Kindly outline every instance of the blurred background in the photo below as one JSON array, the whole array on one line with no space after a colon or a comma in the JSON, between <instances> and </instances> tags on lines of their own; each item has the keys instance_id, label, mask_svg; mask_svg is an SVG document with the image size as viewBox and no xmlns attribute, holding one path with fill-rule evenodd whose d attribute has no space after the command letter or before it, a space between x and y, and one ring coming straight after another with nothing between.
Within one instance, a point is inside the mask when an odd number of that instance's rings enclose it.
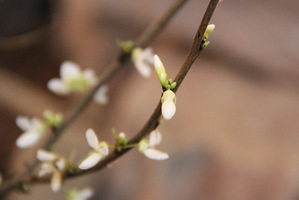
<instances>
[{"instance_id":1,"label":"blurred background","mask_svg":"<svg viewBox=\"0 0 299 200\"><path fill-rule=\"evenodd\" d=\"M159 129L163 135L163 140L158 149L169 153L170 159L163 161L148 160L135 149L130 152L108 168L96 173L66 181L64 188L91 186L96 192L92 199L153 200L171 199L240 200L299 200L299 194L299 47L299 2L292 0L239 1L223 0L216 10L211 22L216 24L216 28L209 38L210 42L209 46L194 64L177 93L177 113L172 120L163 122ZM162 14L174 1L144 0L89 0L85 1L61 0L0 0L0 170L6 179L21 173L35 154L36 149L21 150L16 147L15 141L22 131L15 126L15 118L19 115L42 117L43 110L50 109L68 114L81 101L82 95L72 95L68 97L59 97L47 90L47 80L58 76L61 62L71 60L79 63L82 68L93 68L99 76L119 51L115 43L116 39L128 40L133 39L153 20ZM109 83L109 105L103 107L92 102L66 131L53 149L67 157L74 151L76 152L75 162L79 162L90 149L85 139L85 131L89 128L93 128L101 140L112 142L111 127L115 128L117 132L123 131L130 137L138 132L150 116L160 98L161 90L156 77L142 78L130 62ZM172 20L162 33L149 44L160 57L167 69L169 77L174 77L184 61L208 2L207 0L200 1L190 0ZM48 184L32 186L30 194L12 193L6 198L11 200L24 199L64 199L64 192L53 193Z\"/></svg>"}]
</instances>

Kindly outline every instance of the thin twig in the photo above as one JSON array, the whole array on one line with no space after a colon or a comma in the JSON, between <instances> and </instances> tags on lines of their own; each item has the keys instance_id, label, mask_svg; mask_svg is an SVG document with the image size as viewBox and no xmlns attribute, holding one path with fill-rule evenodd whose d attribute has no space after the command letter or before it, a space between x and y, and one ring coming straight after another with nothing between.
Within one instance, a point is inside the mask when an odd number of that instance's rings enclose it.
<instances>
[{"instance_id":1,"label":"thin twig","mask_svg":"<svg viewBox=\"0 0 299 200\"><path fill-rule=\"evenodd\" d=\"M175 79L177 83L176 89L172 91L176 92L195 60L197 59L203 49L202 44L203 36L211 18L218 4L219 0L211 0L207 8L202 20L185 61L177 75ZM161 116L161 102L160 99L156 108L149 119L144 126L133 138L129 140L128 145L135 144L139 142L151 132L159 126L159 120ZM82 175L101 170L102 169L126 153L135 147L130 148L126 148L119 151L114 151L110 154L103 160L99 162L96 166L87 170L80 170L74 174L66 174L66 178L76 177ZM44 178L32 177L32 183L48 182L50 178Z\"/></svg>"},{"instance_id":2,"label":"thin twig","mask_svg":"<svg viewBox=\"0 0 299 200\"><path fill-rule=\"evenodd\" d=\"M177 90L182 82L188 71L196 59L200 54L203 49L202 46L202 41L204 33L211 18L218 4L219 0L211 0L208 6L200 25L192 44L187 57L176 77L175 80L178 84L175 91ZM142 139L148 135L148 134L159 126L159 120L161 116L161 104L160 99L156 108L152 114L150 118L141 130L130 140L129 139L128 145L138 143ZM67 174L65 178L75 177L100 170L117 159L121 156L128 152L130 150L134 147L124 149L119 152L115 151L108 155L105 159L101 161L94 167L87 170L81 170L75 174ZM47 178L43 178L33 177L32 181L33 183L38 182L47 182L50 180Z\"/></svg>"},{"instance_id":3,"label":"thin twig","mask_svg":"<svg viewBox=\"0 0 299 200\"><path fill-rule=\"evenodd\" d=\"M99 82L86 96L79 104L71 113L66 120L62 123L60 127L55 130L53 134L43 147L45 149L49 149L60 137L62 133L73 121L87 106L92 100L94 95L99 88L116 74L129 59L130 55L128 54L120 53L118 57L113 60L106 70L102 75ZM150 41L157 36L177 12L188 0L176 0L167 11L154 21L138 36L134 42L135 46L145 46ZM28 181L29 176L37 165L38 162L35 158L34 161L28 166L26 170L18 179L11 182L6 183L0 187L0 197L4 197L8 192L21 186L24 182Z\"/></svg>"},{"instance_id":4,"label":"thin twig","mask_svg":"<svg viewBox=\"0 0 299 200\"><path fill-rule=\"evenodd\" d=\"M195 60L197 59L203 49L202 46L202 42L205 31L218 4L219 0L211 0L202 19L201 23L199 27L190 49L187 57L185 61L177 75L174 81L178 82L177 83L177 87L172 91L176 92ZM149 119L144 126L133 138L129 140L128 144L135 144L139 142L151 132L159 126L159 120L161 116L161 102L160 99L156 108ZM70 174L66 176L70 176L69 177L81 175L92 172L100 170L108 165L133 148L126 148L119 152L115 151L108 155L105 159L100 162L94 167L87 170L82 170L75 174Z\"/></svg>"}]
</instances>

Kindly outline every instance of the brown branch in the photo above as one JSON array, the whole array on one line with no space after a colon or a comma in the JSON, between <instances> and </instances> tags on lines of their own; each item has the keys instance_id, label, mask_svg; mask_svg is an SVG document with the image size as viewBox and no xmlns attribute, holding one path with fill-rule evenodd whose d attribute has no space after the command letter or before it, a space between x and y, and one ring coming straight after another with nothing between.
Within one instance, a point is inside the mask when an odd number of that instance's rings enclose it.
<instances>
[{"instance_id":1,"label":"brown branch","mask_svg":"<svg viewBox=\"0 0 299 200\"><path fill-rule=\"evenodd\" d=\"M202 46L202 41L204 33L211 18L217 6L219 0L211 0L208 6L200 25L192 44L187 57L176 77L175 80L178 84L175 91L177 90L182 82L188 71L196 59L200 54L203 49ZM142 139L148 135L152 130L156 129L159 125L159 120L161 116L161 104L160 99L156 108L152 114L150 118L144 126L128 143L128 145L138 143ZM87 170L80 170L75 174L66 174L66 178L76 177L82 175L101 170L102 169L132 149L133 148L126 148L119 152L115 151L108 155L105 159L100 162L94 167ZM34 183L49 182L49 178L44 178L32 177L31 182Z\"/></svg>"},{"instance_id":2,"label":"brown branch","mask_svg":"<svg viewBox=\"0 0 299 200\"><path fill-rule=\"evenodd\" d=\"M197 59L203 49L202 46L203 37L206 29L216 8L218 4L219 0L211 0L202 19L201 23L199 27L190 49L187 57L185 61L177 75L174 81L178 82L177 83L177 87L172 91L176 92L195 60ZM146 123L142 129L127 143L130 144L135 144L139 142L151 132L159 126L159 120L161 116L161 103L160 98L158 104L150 118ZM73 177L100 170L106 166L110 163L114 161L127 152L133 148L127 148L119 152L115 151L108 155L105 159L100 162L94 167L90 169L86 170L82 170L75 174L70 174L66 176Z\"/></svg>"},{"instance_id":3,"label":"brown branch","mask_svg":"<svg viewBox=\"0 0 299 200\"><path fill-rule=\"evenodd\" d=\"M118 57L116 58L109 64L107 69L102 75L99 82L86 96L71 113L66 120L62 123L60 127L55 130L54 131L53 135L46 143L42 148L47 149L51 148L54 143L59 139L63 132L73 121L87 106L92 100L94 95L99 88L116 74L129 59L130 55L128 54L120 53ZM177 12L188 0L176 0L167 11L158 18L151 23L134 41L135 46L144 46L150 42L153 38L157 36ZM19 187L21 187L24 182L28 181L32 178L29 177L38 163L38 162L35 158L34 161L29 165L24 173L19 177L15 180L5 183L0 188L0 197L4 197L7 193Z\"/></svg>"}]
</instances>

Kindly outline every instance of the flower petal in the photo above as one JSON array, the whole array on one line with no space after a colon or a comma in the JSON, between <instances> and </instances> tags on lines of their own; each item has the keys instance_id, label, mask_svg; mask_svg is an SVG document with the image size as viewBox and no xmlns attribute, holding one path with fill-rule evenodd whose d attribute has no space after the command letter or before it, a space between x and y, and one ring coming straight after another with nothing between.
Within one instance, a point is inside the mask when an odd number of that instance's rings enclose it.
<instances>
[{"instance_id":1,"label":"flower petal","mask_svg":"<svg viewBox=\"0 0 299 200\"><path fill-rule=\"evenodd\" d=\"M59 160L55 162L55 166L61 171L63 171L65 168L66 164L65 159L60 158Z\"/></svg>"},{"instance_id":2,"label":"flower petal","mask_svg":"<svg viewBox=\"0 0 299 200\"><path fill-rule=\"evenodd\" d=\"M21 130L25 131L29 130L31 125L30 120L28 117L18 116L16 119L16 124Z\"/></svg>"},{"instance_id":3,"label":"flower petal","mask_svg":"<svg viewBox=\"0 0 299 200\"><path fill-rule=\"evenodd\" d=\"M143 57L144 61L145 61L150 64L154 65L154 56L152 48L148 47L149 48L144 49L142 53L142 55L144 58Z\"/></svg>"},{"instance_id":4,"label":"flower petal","mask_svg":"<svg viewBox=\"0 0 299 200\"><path fill-rule=\"evenodd\" d=\"M149 158L155 160L164 160L169 158L168 154L155 149L149 148L150 149L146 149L144 152L144 155Z\"/></svg>"},{"instance_id":5,"label":"flower petal","mask_svg":"<svg viewBox=\"0 0 299 200\"><path fill-rule=\"evenodd\" d=\"M176 111L176 107L173 101L164 101L162 105L162 114L164 119L166 120L170 120L174 115Z\"/></svg>"},{"instance_id":6,"label":"flower petal","mask_svg":"<svg viewBox=\"0 0 299 200\"><path fill-rule=\"evenodd\" d=\"M79 167L81 170L85 170L90 168L94 166L103 158L102 154L101 154L97 152L95 153L93 153L84 160L83 160L79 166Z\"/></svg>"},{"instance_id":7,"label":"flower petal","mask_svg":"<svg viewBox=\"0 0 299 200\"><path fill-rule=\"evenodd\" d=\"M98 145L99 145L98 139L93 129L88 129L86 132L86 138L89 145L91 147L96 150L98 149Z\"/></svg>"},{"instance_id":8,"label":"flower petal","mask_svg":"<svg viewBox=\"0 0 299 200\"><path fill-rule=\"evenodd\" d=\"M60 73L61 78L64 80L68 78L72 78L80 76L81 72L79 65L73 62L69 61L66 61L61 64Z\"/></svg>"},{"instance_id":9,"label":"flower petal","mask_svg":"<svg viewBox=\"0 0 299 200\"><path fill-rule=\"evenodd\" d=\"M60 187L61 189L62 181L62 176L61 172L57 171L56 170L53 174L53 175L51 179L51 188L53 192L55 192L59 191Z\"/></svg>"},{"instance_id":10,"label":"flower petal","mask_svg":"<svg viewBox=\"0 0 299 200\"><path fill-rule=\"evenodd\" d=\"M54 169L55 170L52 164L48 163L42 163L41 168L41 169L38 174L39 177L44 176L46 174L53 173Z\"/></svg>"},{"instance_id":11,"label":"flower petal","mask_svg":"<svg viewBox=\"0 0 299 200\"><path fill-rule=\"evenodd\" d=\"M36 144L40 138L40 135L38 133L34 132L26 132L24 133L18 137L16 141L16 145L20 148L27 148L32 146Z\"/></svg>"},{"instance_id":12,"label":"flower petal","mask_svg":"<svg viewBox=\"0 0 299 200\"><path fill-rule=\"evenodd\" d=\"M78 194L79 198L77 199L80 199L85 200L91 198L94 194L94 193L93 189L89 188L84 188L80 190Z\"/></svg>"},{"instance_id":13,"label":"flower petal","mask_svg":"<svg viewBox=\"0 0 299 200\"><path fill-rule=\"evenodd\" d=\"M165 71L164 67L159 57L157 56L159 55L154 55L154 65L156 69L161 69L159 70Z\"/></svg>"},{"instance_id":14,"label":"flower petal","mask_svg":"<svg viewBox=\"0 0 299 200\"><path fill-rule=\"evenodd\" d=\"M49 90L59 95L65 95L69 94L69 91L67 87L64 82L61 79L55 78L53 79L52 79L48 82L47 86Z\"/></svg>"},{"instance_id":15,"label":"flower petal","mask_svg":"<svg viewBox=\"0 0 299 200\"><path fill-rule=\"evenodd\" d=\"M108 103L109 99L108 95L107 97L108 88L109 90L108 85L102 85L97 91L94 97L94 100L98 103L104 105L106 105Z\"/></svg>"},{"instance_id":16,"label":"flower petal","mask_svg":"<svg viewBox=\"0 0 299 200\"><path fill-rule=\"evenodd\" d=\"M83 71L83 75L87 81L89 86L93 86L97 84L98 80L98 79L95 74L95 72L91 69L87 69Z\"/></svg>"},{"instance_id":17,"label":"flower petal","mask_svg":"<svg viewBox=\"0 0 299 200\"><path fill-rule=\"evenodd\" d=\"M157 130L155 130L151 132L150 135L149 139L149 143L151 146L155 146L161 143L162 137L161 133Z\"/></svg>"},{"instance_id":18,"label":"flower petal","mask_svg":"<svg viewBox=\"0 0 299 200\"><path fill-rule=\"evenodd\" d=\"M37 152L36 156L38 160L43 161L52 161L56 159L57 157L58 156L54 153L47 151L43 149L39 149Z\"/></svg>"},{"instance_id":19,"label":"flower petal","mask_svg":"<svg viewBox=\"0 0 299 200\"><path fill-rule=\"evenodd\" d=\"M151 70L150 66L146 63L145 62L144 60L138 60L135 62L135 66L137 70L142 76L147 78L148 77L151 75Z\"/></svg>"}]
</instances>

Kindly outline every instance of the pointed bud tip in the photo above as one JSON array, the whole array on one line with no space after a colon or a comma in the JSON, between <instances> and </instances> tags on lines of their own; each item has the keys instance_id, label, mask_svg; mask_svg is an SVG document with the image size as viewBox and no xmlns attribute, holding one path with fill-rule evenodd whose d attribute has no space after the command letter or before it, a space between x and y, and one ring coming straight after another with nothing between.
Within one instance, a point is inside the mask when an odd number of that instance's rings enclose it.
<instances>
[{"instance_id":1,"label":"pointed bud tip","mask_svg":"<svg viewBox=\"0 0 299 200\"><path fill-rule=\"evenodd\" d=\"M159 55L154 55L154 65L156 68L159 67L163 66L163 65L159 57L157 56Z\"/></svg>"}]
</instances>

